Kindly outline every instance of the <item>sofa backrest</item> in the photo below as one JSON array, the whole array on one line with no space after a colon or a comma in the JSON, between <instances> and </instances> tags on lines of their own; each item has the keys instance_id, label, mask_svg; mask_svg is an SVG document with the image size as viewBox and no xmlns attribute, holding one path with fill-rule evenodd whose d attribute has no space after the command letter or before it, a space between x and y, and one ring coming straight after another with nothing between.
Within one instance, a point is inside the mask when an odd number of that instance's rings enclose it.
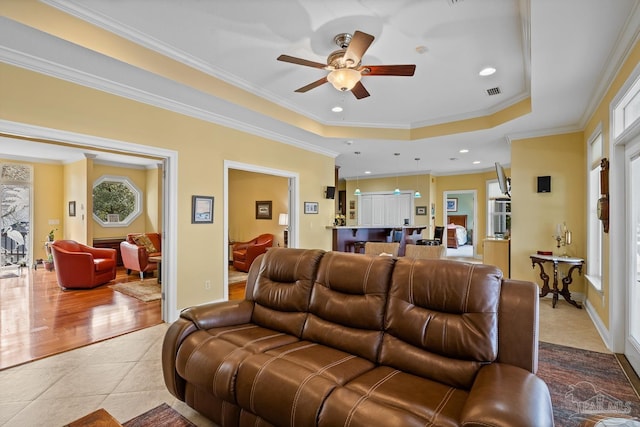
<instances>
[{"instance_id":1,"label":"sofa backrest","mask_svg":"<svg viewBox=\"0 0 640 427\"><path fill-rule=\"evenodd\" d=\"M308 318L304 327L302 338L361 356L375 362L380 348L384 325L384 317L394 259L386 256L375 256L338 252L328 252L322 258L317 278L313 286Z\"/></svg>"},{"instance_id":2,"label":"sofa backrest","mask_svg":"<svg viewBox=\"0 0 640 427\"><path fill-rule=\"evenodd\" d=\"M312 284L316 277L320 260L324 254L324 250L287 249L275 247L270 249L257 260L260 262L257 276L251 285L246 287L247 299L254 302L252 321L257 324L271 329L288 333L300 337L308 313ZM251 279L255 270L253 264L249 277Z\"/></svg>"},{"instance_id":3,"label":"sofa backrest","mask_svg":"<svg viewBox=\"0 0 640 427\"><path fill-rule=\"evenodd\" d=\"M501 271L493 266L445 260L399 258L394 267L386 319L386 331L383 340L379 363L456 387L469 388L480 366L496 360L498 352L498 314L502 277Z\"/></svg>"}]
</instances>

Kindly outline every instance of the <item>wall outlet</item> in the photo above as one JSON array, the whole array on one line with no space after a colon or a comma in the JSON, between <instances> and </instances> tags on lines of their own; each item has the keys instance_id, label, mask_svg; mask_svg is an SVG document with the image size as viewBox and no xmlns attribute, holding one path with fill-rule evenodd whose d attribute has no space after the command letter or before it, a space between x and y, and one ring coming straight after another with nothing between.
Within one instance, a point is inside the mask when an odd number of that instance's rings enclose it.
<instances>
[{"instance_id":1,"label":"wall outlet","mask_svg":"<svg viewBox=\"0 0 640 427\"><path fill-rule=\"evenodd\" d=\"M205 280L204 283L204 287L206 290L210 290L211 288L211 281L209 280Z\"/></svg>"}]
</instances>

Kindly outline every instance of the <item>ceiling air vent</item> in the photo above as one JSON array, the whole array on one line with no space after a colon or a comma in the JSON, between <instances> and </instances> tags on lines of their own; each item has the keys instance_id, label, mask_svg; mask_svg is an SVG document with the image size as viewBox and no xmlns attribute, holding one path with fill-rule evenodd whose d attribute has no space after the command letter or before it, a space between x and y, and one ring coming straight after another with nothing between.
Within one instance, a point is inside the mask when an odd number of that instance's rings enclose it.
<instances>
[{"instance_id":1,"label":"ceiling air vent","mask_svg":"<svg viewBox=\"0 0 640 427\"><path fill-rule=\"evenodd\" d=\"M487 94L490 96L497 95L501 93L501 91L499 87L495 87L493 88L487 89Z\"/></svg>"},{"instance_id":2,"label":"ceiling air vent","mask_svg":"<svg viewBox=\"0 0 640 427\"><path fill-rule=\"evenodd\" d=\"M448 4L452 6L462 2L464 0L447 0Z\"/></svg>"}]
</instances>

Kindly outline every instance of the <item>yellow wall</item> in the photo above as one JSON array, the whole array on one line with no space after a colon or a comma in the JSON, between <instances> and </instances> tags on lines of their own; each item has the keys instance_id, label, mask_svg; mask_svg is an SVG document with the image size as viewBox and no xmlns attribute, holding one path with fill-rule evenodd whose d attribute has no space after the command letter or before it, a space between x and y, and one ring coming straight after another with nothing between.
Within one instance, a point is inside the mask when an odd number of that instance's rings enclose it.
<instances>
[{"instance_id":1,"label":"yellow wall","mask_svg":"<svg viewBox=\"0 0 640 427\"><path fill-rule=\"evenodd\" d=\"M162 229L162 214L163 188L162 184L163 180L161 167L146 170L145 200L144 204L145 226L145 232L160 232Z\"/></svg>"},{"instance_id":2,"label":"yellow wall","mask_svg":"<svg viewBox=\"0 0 640 427\"><path fill-rule=\"evenodd\" d=\"M557 224L566 222L568 228L573 234L573 244L567 248L568 254L574 256L585 257L586 248L585 203L586 188L585 175L585 153L582 132L572 133L512 141L511 186L512 201L511 278L529 280L541 284L539 268L532 269L529 255L539 250L551 251L555 254L562 254L564 248L557 249L554 236ZM551 176L551 193L537 193L537 176ZM574 273L570 292L584 292L584 278Z\"/></svg>"},{"instance_id":3,"label":"yellow wall","mask_svg":"<svg viewBox=\"0 0 640 427\"><path fill-rule=\"evenodd\" d=\"M87 177L87 170L90 160L84 159L82 160L67 164L63 166L64 176L63 182L64 190L64 204L67 208L66 212L63 213L64 223L64 239L74 240L87 245L88 239L87 220L84 209L87 204L87 190L88 186ZM68 202L75 201L76 205L76 217L70 217L68 210ZM36 210L44 208L38 204L34 205Z\"/></svg>"},{"instance_id":4,"label":"yellow wall","mask_svg":"<svg viewBox=\"0 0 640 427\"><path fill-rule=\"evenodd\" d=\"M320 201L320 215L300 215L299 242L301 247L331 250L331 231L326 228L334 216L334 202L320 198L323 188L334 181L334 159L330 157L147 105L8 65L0 63L0 91L3 95L3 107L0 113L1 119L174 150L178 153L177 231L179 236L177 244L177 259L172 261L177 269L177 286L178 308L222 298L224 270L226 266L223 261L228 237L224 235L218 208L214 214L217 219L211 224L191 224L191 196L195 194L212 195L222 201L224 161L228 160L297 173L299 177L300 212L304 201ZM203 285L205 280L212 280L212 289L206 290ZM55 204L61 204L64 196L60 193Z\"/></svg>"},{"instance_id":5,"label":"yellow wall","mask_svg":"<svg viewBox=\"0 0 640 427\"><path fill-rule=\"evenodd\" d=\"M270 233L274 235L274 246L283 246L284 226L278 225L279 213L289 213L288 204L288 178L238 170L229 170L229 239L240 242L251 240L261 234ZM256 201L272 201L272 216L271 220L263 219L256 219Z\"/></svg>"}]
</instances>

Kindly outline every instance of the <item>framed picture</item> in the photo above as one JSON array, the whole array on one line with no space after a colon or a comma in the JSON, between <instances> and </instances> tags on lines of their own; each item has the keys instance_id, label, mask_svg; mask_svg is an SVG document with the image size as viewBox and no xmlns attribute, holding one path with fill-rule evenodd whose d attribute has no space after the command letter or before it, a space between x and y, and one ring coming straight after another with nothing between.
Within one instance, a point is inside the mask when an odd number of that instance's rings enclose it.
<instances>
[{"instance_id":1,"label":"framed picture","mask_svg":"<svg viewBox=\"0 0 640 427\"><path fill-rule=\"evenodd\" d=\"M355 200L350 200L349 204L349 208L353 210L354 208L355 210Z\"/></svg>"},{"instance_id":2,"label":"framed picture","mask_svg":"<svg viewBox=\"0 0 640 427\"><path fill-rule=\"evenodd\" d=\"M457 211L458 199L456 198L447 198L447 204L446 208L447 212L453 212Z\"/></svg>"},{"instance_id":3,"label":"framed picture","mask_svg":"<svg viewBox=\"0 0 640 427\"><path fill-rule=\"evenodd\" d=\"M307 214L318 214L318 202L304 202L304 213Z\"/></svg>"},{"instance_id":4,"label":"framed picture","mask_svg":"<svg viewBox=\"0 0 640 427\"><path fill-rule=\"evenodd\" d=\"M427 215L427 207L425 206L416 206L416 215Z\"/></svg>"},{"instance_id":5,"label":"framed picture","mask_svg":"<svg viewBox=\"0 0 640 427\"><path fill-rule=\"evenodd\" d=\"M256 201L256 219L263 219L272 220L272 201Z\"/></svg>"},{"instance_id":6,"label":"framed picture","mask_svg":"<svg viewBox=\"0 0 640 427\"><path fill-rule=\"evenodd\" d=\"M192 217L191 224L213 223L214 201L214 197L193 195L192 198Z\"/></svg>"},{"instance_id":7,"label":"framed picture","mask_svg":"<svg viewBox=\"0 0 640 427\"><path fill-rule=\"evenodd\" d=\"M76 202L74 201L69 201L68 206L68 213L70 217L75 217L76 215Z\"/></svg>"},{"instance_id":8,"label":"framed picture","mask_svg":"<svg viewBox=\"0 0 640 427\"><path fill-rule=\"evenodd\" d=\"M350 211L349 214L349 219L353 219L351 220L355 219L355 211Z\"/></svg>"}]
</instances>

